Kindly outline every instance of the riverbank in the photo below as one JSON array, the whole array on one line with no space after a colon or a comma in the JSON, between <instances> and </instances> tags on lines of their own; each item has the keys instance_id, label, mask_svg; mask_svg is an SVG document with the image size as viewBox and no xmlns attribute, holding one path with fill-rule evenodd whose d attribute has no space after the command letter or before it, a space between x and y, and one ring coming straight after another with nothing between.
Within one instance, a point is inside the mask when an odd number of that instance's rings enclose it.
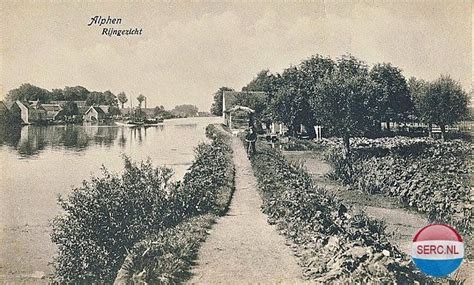
<instances>
[{"instance_id":1,"label":"riverbank","mask_svg":"<svg viewBox=\"0 0 474 285\"><path fill-rule=\"evenodd\" d=\"M149 236L135 244L128 254L118 272L114 284L148 283L176 284L187 280L191 275L189 270L196 256L201 244L206 238L209 229L218 217L226 213L234 192L234 181L235 169L232 160L232 152L229 135L220 126L210 125L206 128L206 134L213 142L208 145L202 145L196 149L196 159L180 185L183 190L184 199L177 202L182 203L188 200L192 204L187 206L183 213L172 213L185 217L179 223Z\"/></svg>"},{"instance_id":2,"label":"riverbank","mask_svg":"<svg viewBox=\"0 0 474 285\"><path fill-rule=\"evenodd\" d=\"M121 277L154 283L166 279L168 283L178 282L189 265L191 253L180 255L197 242L192 237L185 239L187 230L180 229L185 224L185 229L201 225L208 227L207 223L187 223L197 217L210 214L219 215L225 212L232 196L234 184L234 171L227 134L210 124L206 129L206 134L212 142L200 144L195 150L195 159L181 182L171 182L172 171L164 167L154 168L151 161L136 163L125 157L125 171L119 175L105 170L102 176L93 178L75 190L66 198L58 200L65 213L56 217L53 222L52 240L58 245L59 252L54 261L54 281L59 283L94 282L108 283L114 280L120 267L122 272ZM128 261L122 266L124 258Z\"/></svg>"},{"instance_id":3,"label":"riverbank","mask_svg":"<svg viewBox=\"0 0 474 285\"><path fill-rule=\"evenodd\" d=\"M0 283L48 283L48 277L51 273L50 261L57 250L50 237L51 228L49 220L62 212L56 203L58 194L68 196L74 186L80 186L83 180L93 175L99 175L102 165L115 173L123 170L122 153L137 161L151 159L155 166L164 165L174 169L174 180L181 180L194 159L194 149L201 142L209 142L204 133L206 125L220 122L221 118L193 118L171 120L159 127L137 130L104 125L98 126L25 126L13 133L0 131L0 155L4 163L0 167L2 171L0 182L0 195L3 199L0 205L0 266Z\"/></svg>"}]
</instances>

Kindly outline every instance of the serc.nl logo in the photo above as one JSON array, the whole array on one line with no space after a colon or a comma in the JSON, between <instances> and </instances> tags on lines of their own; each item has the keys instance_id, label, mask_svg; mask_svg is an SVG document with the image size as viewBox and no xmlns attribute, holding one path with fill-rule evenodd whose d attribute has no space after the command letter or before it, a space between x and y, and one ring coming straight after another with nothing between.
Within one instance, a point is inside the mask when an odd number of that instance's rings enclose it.
<instances>
[{"instance_id":1,"label":"serc.nl logo","mask_svg":"<svg viewBox=\"0 0 474 285\"><path fill-rule=\"evenodd\" d=\"M457 270L463 261L464 253L464 246L462 238L456 230L448 225L444 224L431 224L419 230L413 239L412 250L412 258L417 267L426 274L435 277L445 277Z\"/></svg>"}]
</instances>

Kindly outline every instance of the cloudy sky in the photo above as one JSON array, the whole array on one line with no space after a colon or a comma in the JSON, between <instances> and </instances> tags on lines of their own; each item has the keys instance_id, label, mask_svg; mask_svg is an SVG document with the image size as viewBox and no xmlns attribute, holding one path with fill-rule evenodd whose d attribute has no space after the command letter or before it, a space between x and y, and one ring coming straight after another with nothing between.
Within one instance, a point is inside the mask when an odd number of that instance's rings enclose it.
<instances>
[{"instance_id":1,"label":"cloudy sky","mask_svg":"<svg viewBox=\"0 0 474 285\"><path fill-rule=\"evenodd\" d=\"M379 62L389 62L403 69L405 75L431 80L442 74L449 74L467 89L472 87L472 1L420 1L240 1L221 2L215 1L83 1L3 1L0 5L0 96L23 83L29 83L48 89L82 85L90 90L119 92L123 91L135 97L140 93L148 97L149 106L160 105L170 108L177 104L192 103L207 111L212 101L212 93L222 85L238 89L245 85L262 69L278 72L316 53L336 57L349 52L371 64ZM101 36L102 27L88 26L91 17L97 16L122 18L121 26L106 26L124 29L139 27L143 29L143 36L113 37Z\"/></svg>"}]
</instances>

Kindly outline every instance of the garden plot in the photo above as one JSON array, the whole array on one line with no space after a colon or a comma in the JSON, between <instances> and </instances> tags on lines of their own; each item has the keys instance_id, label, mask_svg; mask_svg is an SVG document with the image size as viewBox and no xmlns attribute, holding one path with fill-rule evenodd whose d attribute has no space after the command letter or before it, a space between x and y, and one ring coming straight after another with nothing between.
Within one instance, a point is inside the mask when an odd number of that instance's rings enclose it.
<instances>
[{"instance_id":1,"label":"garden plot","mask_svg":"<svg viewBox=\"0 0 474 285\"><path fill-rule=\"evenodd\" d=\"M346 205L350 205L356 211L363 211L370 217L384 221L387 227L385 231L387 234L389 241L398 246L405 254L410 254L411 248L411 239L418 229L427 223L427 218L418 213L404 209L402 207L395 198L379 194L372 195L365 193L351 190L337 182L327 178L327 174L331 172L331 167L323 158L322 152L318 151L312 152L302 152L297 151L293 152L284 152L285 157L290 161L302 164L318 186L321 186L337 195Z\"/></svg>"}]
</instances>

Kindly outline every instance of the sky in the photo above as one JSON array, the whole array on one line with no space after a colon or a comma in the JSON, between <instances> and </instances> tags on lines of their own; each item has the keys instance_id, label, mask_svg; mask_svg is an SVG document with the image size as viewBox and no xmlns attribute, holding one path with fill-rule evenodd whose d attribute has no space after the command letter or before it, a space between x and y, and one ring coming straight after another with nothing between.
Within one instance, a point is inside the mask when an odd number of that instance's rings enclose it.
<instances>
[{"instance_id":1,"label":"sky","mask_svg":"<svg viewBox=\"0 0 474 285\"><path fill-rule=\"evenodd\" d=\"M200 110L207 111L212 103L212 95L221 85L240 90L261 70L268 69L272 72L278 72L315 54L336 57L349 53L371 64L389 62L402 69L405 76L433 80L441 74L447 74L459 81L466 90L471 90L473 72L472 21L473 8L471 1L228 1L163 1L1 1L0 9L0 99L10 90L25 82L47 89L81 85L92 91L111 91L116 94L122 91L136 99L139 93L148 97L148 106L163 105L167 108L186 103L198 106ZM111 37L100 35L104 26L122 29L143 28L142 36ZM93 16L121 18L121 25L87 26Z\"/></svg>"}]
</instances>

